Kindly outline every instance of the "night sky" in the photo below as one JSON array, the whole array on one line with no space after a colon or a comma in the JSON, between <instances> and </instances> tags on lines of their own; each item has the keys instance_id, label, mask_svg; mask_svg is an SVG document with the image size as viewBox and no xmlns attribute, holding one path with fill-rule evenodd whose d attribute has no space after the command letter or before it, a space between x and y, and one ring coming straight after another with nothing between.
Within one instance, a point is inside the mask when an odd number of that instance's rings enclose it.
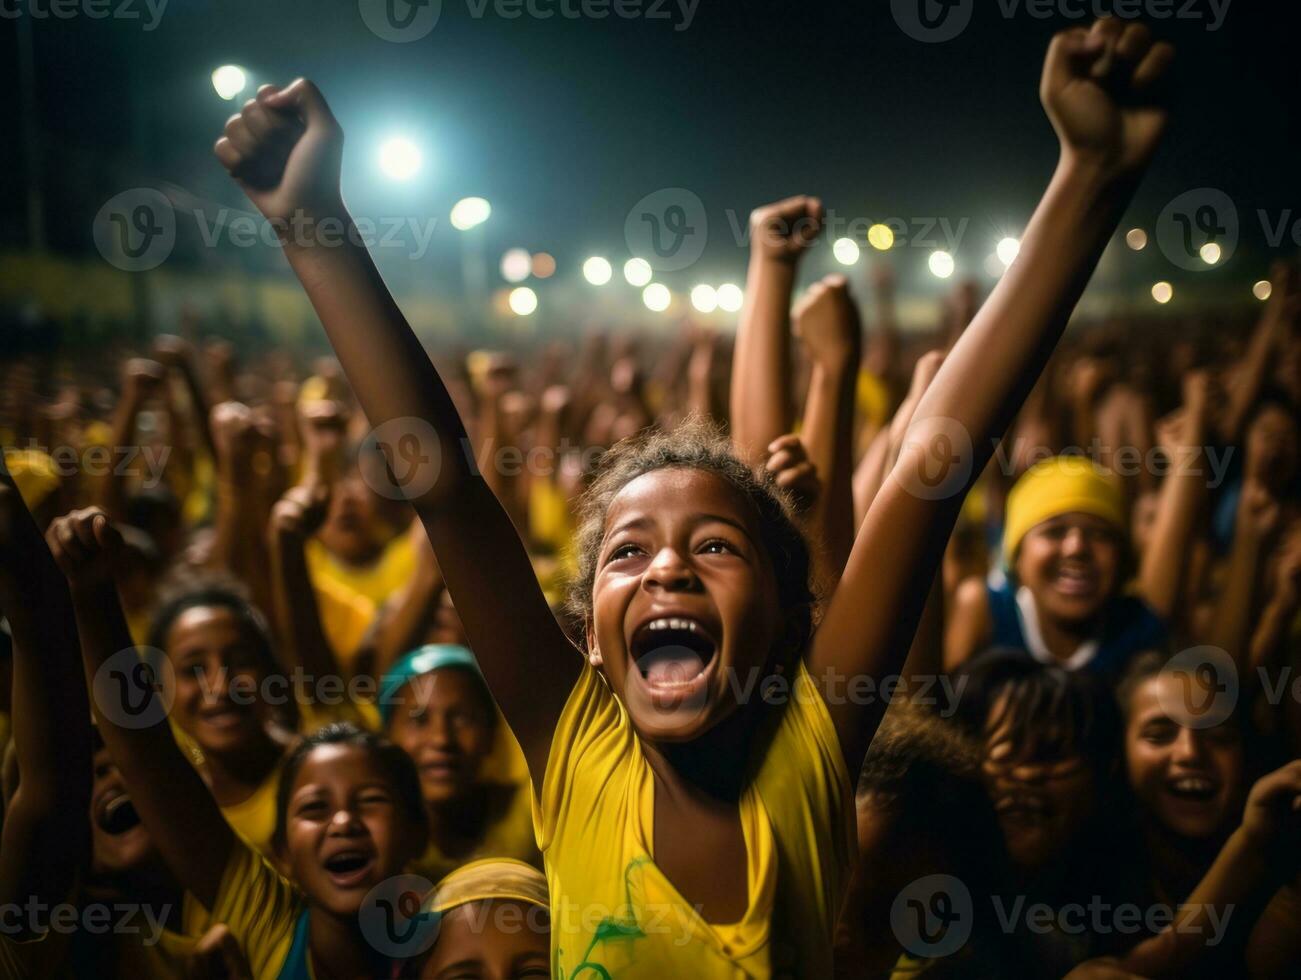
<instances>
[{"instance_id":1,"label":"night sky","mask_svg":"<svg viewBox=\"0 0 1301 980\"><path fill-rule=\"evenodd\" d=\"M949 43L923 44L901 31L887 1L822 3L788 0L700 0L687 27L679 0L664 3L661 18L508 19L481 0L443 0L440 19L428 36L409 44L386 43L366 28L355 0L171 0L153 32L142 0L131 0L141 19L34 20L43 183L51 246L61 252L92 252L90 222L101 203L122 189L164 183L184 189L210 207L242 202L209 151L234 105L217 99L208 76L219 63L238 62L260 83L307 75L320 83L348 134L344 189L355 211L444 216L454 200L472 193L493 201L485 249L494 258L511 245L554 252L565 276L593 251L624 259L624 221L635 201L663 187L686 187L703 201L710 225L708 248L695 268L666 276L675 289L702 274L740 276L745 257L730 228L759 203L797 192L815 193L843 217L967 220L959 255L975 265L1001 233L1018 233L1053 167L1056 141L1037 101L1037 81L1047 41L1056 29L1089 21L1034 17L1012 0L978 0L968 29ZM1235 286L1258 278L1271 251L1256 212L1301 220L1297 183L1298 67L1283 4L1233 1L1218 32L1209 30L1210 2L1190 5L1202 18L1154 22L1155 32L1179 45L1173 129L1127 221L1150 227L1166 203L1191 188L1215 187L1229 194L1241 216L1243 242L1235 262L1213 272ZM24 234L18 97L5 98L0 245L22 246ZM383 135L413 133L427 149L427 172L417 186L392 185L376 177L373 150ZM456 235L443 223L424 271L433 285L455 271ZM0 62L10 92L17 92L15 24L0 18ZM0 0L7 12L50 0ZM1145 275L1159 273L1161 256L1144 254ZM1092 0L1065 0L1067 10L1092 10ZM535 0L558 12L563 0Z\"/></svg>"}]
</instances>

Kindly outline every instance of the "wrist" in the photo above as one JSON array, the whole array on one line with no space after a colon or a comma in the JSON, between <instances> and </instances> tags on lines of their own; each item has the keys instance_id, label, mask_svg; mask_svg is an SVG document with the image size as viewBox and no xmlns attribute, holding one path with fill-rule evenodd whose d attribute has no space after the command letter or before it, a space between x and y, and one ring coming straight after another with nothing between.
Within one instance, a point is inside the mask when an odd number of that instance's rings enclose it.
<instances>
[{"instance_id":1,"label":"wrist","mask_svg":"<svg viewBox=\"0 0 1301 980\"><path fill-rule=\"evenodd\" d=\"M1116 159L1102 154L1092 153L1068 146L1062 146L1055 178L1069 185L1078 193L1084 193L1106 198L1126 198L1138 182L1138 174L1130 174L1120 167Z\"/></svg>"}]
</instances>

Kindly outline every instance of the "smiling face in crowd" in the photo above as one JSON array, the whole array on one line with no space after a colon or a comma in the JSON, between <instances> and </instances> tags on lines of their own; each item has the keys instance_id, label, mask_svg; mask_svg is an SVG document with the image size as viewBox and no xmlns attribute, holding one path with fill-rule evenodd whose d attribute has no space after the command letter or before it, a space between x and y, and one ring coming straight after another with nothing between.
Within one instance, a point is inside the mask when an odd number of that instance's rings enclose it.
<instances>
[{"instance_id":1,"label":"smiling face in crowd","mask_svg":"<svg viewBox=\"0 0 1301 980\"><path fill-rule=\"evenodd\" d=\"M1042 522L1027 532L1019 547L1015 562L1016 579L1034 594L1040 615L1067 623L1086 622L1096 616L1119 586L1122 549L1120 538L1110 523L1096 516L1080 513L1068 513Z\"/></svg>"}]
</instances>

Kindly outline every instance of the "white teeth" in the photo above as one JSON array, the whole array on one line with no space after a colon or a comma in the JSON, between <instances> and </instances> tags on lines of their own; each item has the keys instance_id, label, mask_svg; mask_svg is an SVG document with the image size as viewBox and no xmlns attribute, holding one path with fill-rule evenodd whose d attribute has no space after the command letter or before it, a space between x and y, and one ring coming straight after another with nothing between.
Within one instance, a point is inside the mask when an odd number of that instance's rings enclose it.
<instances>
[{"instance_id":1,"label":"white teeth","mask_svg":"<svg viewBox=\"0 0 1301 980\"><path fill-rule=\"evenodd\" d=\"M1204 793L1209 792L1214 788L1209 780L1199 778L1187 777L1175 781L1172 785L1176 791L1185 792Z\"/></svg>"},{"instance_id":2,"label":"white teeth","mask_svg":"<svg viewBox=\"0 0 1301 980\"><path fill-rule=\"evenodd\" d=\"M699 628L697 623L691 620L674 618L662 618L649 622L646 628L650 630L662 630L666 629L681 630L685 630L693 632L697 632Z\"/></svg>"}]
</instances>

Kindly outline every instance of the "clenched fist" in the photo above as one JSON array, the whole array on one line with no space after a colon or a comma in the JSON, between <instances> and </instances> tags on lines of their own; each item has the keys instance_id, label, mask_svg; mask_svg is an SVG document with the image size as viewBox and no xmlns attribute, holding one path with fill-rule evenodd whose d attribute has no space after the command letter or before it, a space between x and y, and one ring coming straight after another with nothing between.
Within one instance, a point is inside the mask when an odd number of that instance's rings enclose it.
<instances>
[{"instance_id":1,"label":"clenched fist","mask_svg":"<svg viewBox=\"0 0 1301 980\"><path fill-rule=\"evenodd\" d=\"M296 218L320 219L341 216L340 176L343 132L315 84L300 78L282 89L266 84L226 123L224 133L214 146L215 155L264 216L280 224Z\"/></svg>"},{"instance_id":2,"label":"clenched fist","mask_svg":"<svg viewBox=\"0 0 1301 980\"><path fill-rule=\"evenodd\" d=\"M1108 17L1096 21L1091 29L1077 28L1059 33L1050 44L1041 83L1041 99L1062 144L1063 153L1119 178L1138 174L1146 167L1164 130L1169 115L1157 92L1174 57L1174 48L1166 42L1154 43L1147 26Z\"/></svg>"}]
</instances>

